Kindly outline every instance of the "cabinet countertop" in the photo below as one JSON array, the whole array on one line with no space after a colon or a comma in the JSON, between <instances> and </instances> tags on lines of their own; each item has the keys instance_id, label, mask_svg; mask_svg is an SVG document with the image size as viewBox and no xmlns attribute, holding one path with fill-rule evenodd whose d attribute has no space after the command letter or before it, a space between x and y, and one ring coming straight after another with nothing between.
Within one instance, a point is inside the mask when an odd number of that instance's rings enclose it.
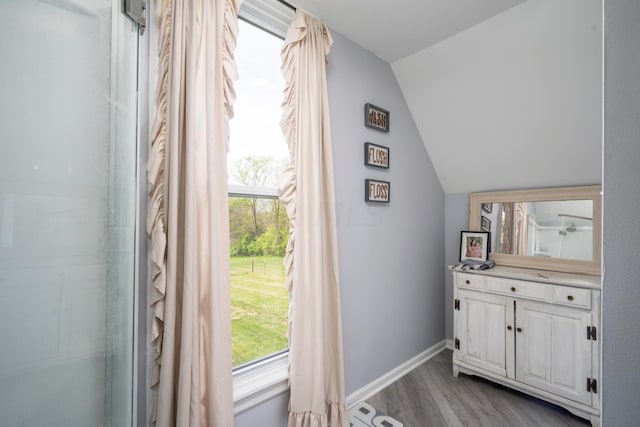
<instances>
[{"instance_id":1,"label":"cabinet countertop","mask_svg":"<svg viewBox=\"0 0 640 427\"><path fill-rule=\"evenodd\" d=\"M499 266L495 266L494 268L485 270L463 270L451 269L455 272L466 273L505 278L530 281L553 284L582 287L592 289L601 290L601 276L595 276L580 274L541 270L528 269L515 267Z\"/></svg>"}]
</instances>

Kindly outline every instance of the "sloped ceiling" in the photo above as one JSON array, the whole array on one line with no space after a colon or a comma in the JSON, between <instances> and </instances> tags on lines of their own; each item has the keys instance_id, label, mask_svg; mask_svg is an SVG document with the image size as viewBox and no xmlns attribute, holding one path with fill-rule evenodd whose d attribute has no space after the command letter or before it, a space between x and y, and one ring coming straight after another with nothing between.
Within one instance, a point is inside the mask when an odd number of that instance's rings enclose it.
<instances>
[{"instance_id":1,"label":"sloped ceiling","mask_svg":"<svg viewBox=\"0 0 640 427\"><path fill-rule=\"evenodd\" d=\"M323 19L329 26L390 63L403 92L409 108L446 193L592 184L601 182L602 29L601 0L532 0L524 1L502 0L482 1L417 0L381 1L296 0L292 3Z\"/></svg>"},{"instance_id":2,"label":"sloped ceiling","mask_svg":"<svg viewBox=\"0 0 640 427\"><path fill-rule=\"evenodd\" d=\"M291 3L322 19L333 29L390 63L422 50L500 13L525 0L393 0L295 0Z\"/></svg>"}]
</instances>

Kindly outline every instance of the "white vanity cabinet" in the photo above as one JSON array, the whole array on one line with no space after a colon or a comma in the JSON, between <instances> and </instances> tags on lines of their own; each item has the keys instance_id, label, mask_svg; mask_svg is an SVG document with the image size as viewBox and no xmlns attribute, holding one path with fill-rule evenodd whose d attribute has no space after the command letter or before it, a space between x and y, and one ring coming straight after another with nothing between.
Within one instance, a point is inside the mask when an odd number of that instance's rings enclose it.
<instances>
[{"instance_id":1,"label":"white vanity cabinet","mask_svg":"<svg viewBox=\"0 0 640 427\"><path fill-rule=\"evenodd\" d=\"M598 392L599 374L600 277L496 266L494 269L475 272L454 271L454 337L453 370L455 377L460 372L484 377L564 407L576 415L590 419L593 425L599 425L600 406Z\"/></svg>"}]
</instances>

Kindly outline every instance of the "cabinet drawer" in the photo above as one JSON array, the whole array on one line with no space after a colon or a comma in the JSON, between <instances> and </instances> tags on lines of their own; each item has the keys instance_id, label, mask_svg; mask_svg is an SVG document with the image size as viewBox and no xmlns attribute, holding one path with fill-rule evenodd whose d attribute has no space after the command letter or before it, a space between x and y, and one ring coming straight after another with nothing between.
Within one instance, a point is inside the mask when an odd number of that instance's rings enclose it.
<instances>
[{"instance_id":1,"label":"cabinet drawer","mask_svg":"<svg viewBox=\"0 0 640 427\"><path fill-rule=\"evenodd\" d=\"M528 282L491 278L487 280L486 289L489 291L531 299L546 300L547 285L533 282Z\"/></svg>"},{"instance_id":2,"label":"cabinet drawer","mask_svg":"<svg viewBox=\"0 0 640 427\"><path fill-rule=\"evenodd\" d=\"M591 290L560 286L553 286L552 295L552 302L565 305L590 309L591 307Z\"/></svg>"},{"instance_id":3,"label":"cabinet drawer","mask_svg":"<svg viewBox=\"0 0 640 427\"><path fill-rule=\"evenodd\" d=\"M456 273L456 286L461 287L477 289L484 289L485 277L480 275L464 273Z\"/></svg>"}]
</instances>

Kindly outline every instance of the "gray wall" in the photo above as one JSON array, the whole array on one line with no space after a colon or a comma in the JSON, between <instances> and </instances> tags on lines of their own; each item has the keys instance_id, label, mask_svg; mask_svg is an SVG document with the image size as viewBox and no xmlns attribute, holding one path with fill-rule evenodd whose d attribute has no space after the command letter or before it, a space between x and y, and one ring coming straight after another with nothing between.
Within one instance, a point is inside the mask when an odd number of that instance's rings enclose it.
<instances>
[{"instance_id":1,"label":"gray wall","mask_svg":"<svg viewBox=\"0 0 640 427\"><path fill-rule=\"evenodd\" d=\"M599 0L573 0L559 3L552 0L538 0L525 2L422 51L393 63L392 67L408 102L428 151L436 166L446 194L446 229L445 242L446 266L458 262L459 234L468 225L468 191L490 191L593 184L600 182L602 158L601 141L601 61L602 57L601 4ZM446 271L445 306L446 338L453 338L452 275ZM464 168L459 165L490 164L490 169ZM520 161L524 152L527 158L526 164Z\"/></svg>"},{"instance_id":2,"label":"gray wall","mask_svg":"<svg viewBox=\"0 0 640 427\"><path fill-rule=\"evenodd\" d=\"M469 207L469 193L460 193L458 194L447 194L445 197L445 230L446 234L445 241L445 253L447 266L455 264L459 261L460 245L460 231L468 229ZM447 339L453 339L453 277L451 272L447 271L446 278L445 301L445 335Z\"/></svg>"},{"instance_id":3,"label":"gray wall","mask_svg":"<svg viewBox=\"0 0 640 427\"><path fill-rule=\"evenodd\" d=\"M343 316L347 393L353 392L444 338L444 254L444 194L390 66L345 38L334 33L335 42L330 58L328 73L334 148ZM364 178L374 178L391 181L391 203L387 205L367 205L364 201ZM368 169L363 165L363 145L366 141L390 147L390 167L388 171ZM386 134L367 129L363 124L364 102L370 102L390 111L390 133Z\"/></svg>"},{"instance_id":4,"label":"gray wall","mask_svg":"<svg viewBox=\"0 0 640 427\"><path fill-rule=\"evenodd\" d=\"M234 423L234 427L282 427L288 425L288 392L277 396L263 403L235 416Z\"/></svg>"},{"instance_id":5,"label":"gray wall","mask_svg":"<svg viewBox=\"0 0 640 427\"><path fill-rule=\"evenodd\" d=\"M445 209L446 225L445 246L446 266L458 261L460 231L468 228L468 192L594 184L601 180L601 5L599 0L556 2L549 0L537 0L519 5L407 58L394 62L392 66L415 117L424 142L436 164L446 195ZM446 338L453 339L452 275L447 271L445 305ZM473 167L463 173L460 164L496 164L497 158L499 165L478 174ZM575 167L559 167L554 162L566 163L567 157ZM527 156L526 166L518 161L524 152Z\"/></svg>"},{"instance_id":6,"label":"gray wall","mask_svg":"<svg viewBox=\"0 0 640 427\"><path fill-rule=\"evenodd\" d=\"M333 31L334 43L329 58L328 72L335 168L337 215L344 344L346 391L348 395L444 339L445 327L444 293L445 271L445 258L442 250L445 246L444 194L389 64L381 60ZM236 417L236 427L286 425L287 395L281 395ZM367 205L364 201L364 178L375 178L391 182L391 203L387 205ZM386 134L367 129L363 126L364 102L370 102L390 111L390 133ZM367 169L364 165L363 154L365 141L390 147L390 170Z\"/></svg>"},{"instance_id":7,"label":"gray wall","mask_svg":"<svg viewBox=\"0 0 640 427\"><path fill-rule=\"evenodd\" d=\"M640 372L638 365L640 350L639 306L640 300L640 264L638 260L640 245L638 237L640 197L638 186L640 178L640 123L639 119L640 101L640 56L637 49L640 44L640 2L634 0L605 2L605 27L604 110L605 114L604 153L604 176L603 257L606 270L603 283L602 425L608 427L638 425L640 418Z\"/></svg>"}]
</instances>

